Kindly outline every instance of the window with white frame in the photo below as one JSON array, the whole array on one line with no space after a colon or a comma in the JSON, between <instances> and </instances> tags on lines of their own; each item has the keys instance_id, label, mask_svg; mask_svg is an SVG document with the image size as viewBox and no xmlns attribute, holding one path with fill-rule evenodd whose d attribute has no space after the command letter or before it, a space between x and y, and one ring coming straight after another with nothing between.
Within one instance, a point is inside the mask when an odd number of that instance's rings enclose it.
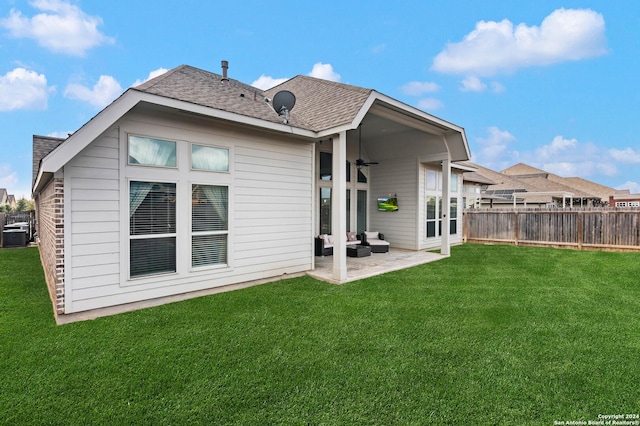
<instances>
[{"instance_id":1,"label":"window with white frame","mask_svg":"<svg viewBox=\"0 0 640 426\"><path fill-rule=\"evenodd\" d=\"M173 168L177 167L177 147L175 141L171 141L133 135L129 135L128 140L128 164L135 165L162 167L168 167Z\"/></svg>"},{"instance_id":2,"label":"window with white frame","mask_svg":"<svg viewBox=\"0 0 640 426\"><path fill-rule=\"evenodd\" d=\"M629 202L629 207L640 207L640 201L631 201L633 202Z\"/></svg>"},{"instance_id":3,"label":"window with white frame","mask_svg":"<svg viewBox=\"0 0 640 426\"><path fill-rule=\"evenodd\" d=\"M229 177L204 172L230 173L230 148L170 140L125 133L127 162L129 166L125 171L126 184L129 194L129 229L128 248L128 278L137 279L164 274L180 272L181 263L177 261L177 252L191 252L191 267L196 270L205 267L225 266L229 264ZM177 219L186 217L191 216L190 233L184 236L178 235ZM198 184L181 184L180 181L189 180L192 175L204 183ZM150 168L164 169L161 176ZM177 160L182 157L186 162Z\"/></svg>"},{"instance_id":4,"label":"window with white frame","mask_svg":"<svg viewBox=\"0 0 640 426\"><path fill-rule=\"evenodd\" d=\"M192 268L220 265L227 265L229 221L228 208L228 186L192 184L192 221L191 225L192 241Z\"/></svg>"},{"instance_id":5,"label":"window with white frame","mask_svg":"<svg viewBox=\"0 0 640 426\"><path fill-rule=\"evenodd\" d=\"M129 274L131 278L135 278L159 274L176 272L176 183L136 181L129 181L129 245L130 265Z\"/></svg>"},{"instance_id":6,"label":"window with white frame","mask_svg":"<svg viewBox=\"0 0 640 426\"><path fill-rule=\"evenodd\" d=\"M206 146L191 144L191 166L192 170L227 172L229 171L229 150L225 148Z\"/></svg>"},{"instance_id":7,"label":"window with white frame","mask_svg":"<svg viewBox=\"0 0 640 426\"><path fill-rule=\"evenodd\" d=\"M432 238L442 236L442 225L443 209L442 191L443 175L441 170L426 169L425 196L425 207L426 225L425 234L426 238ZM454 235L458 233L458 208L459 202L457 194L459 190L458 183L458 175L452 173L450 181L450 191L454 196L450 197L449 202L449 234Z\"/></svg>"}]
</instances>

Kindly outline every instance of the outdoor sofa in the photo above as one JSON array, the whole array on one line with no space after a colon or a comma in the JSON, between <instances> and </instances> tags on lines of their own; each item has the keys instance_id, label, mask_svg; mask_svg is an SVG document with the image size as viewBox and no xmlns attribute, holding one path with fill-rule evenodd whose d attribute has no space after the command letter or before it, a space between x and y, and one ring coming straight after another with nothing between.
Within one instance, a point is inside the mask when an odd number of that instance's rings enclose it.
<instances>
[{"instance_id":1,"label":"outdoor sofa","mask_svg":"<svg viewBox=\"0 0 640 426\"><path fill-rule=\"evenodd\" d=\"M321 234L315 238L315 256L326 256L333 255L334 238L333 235L327 234ZM347 246L352 245L357 245L361 244L361 236L353 232L347 232Z\"/></svg>"},{"instance_id":2,"label":"outdoor sofa","mask_svg":"<svg viewBox=\"0 0 640 426\"><path fill-rule=\"evenodd\" d=\"M389 242L384 240L384 236L382 233L378 232L365 231L362 235L362 240L361 244L367 246L371 246L371 253L388 253L390 245Z\"/></svg>"}]
</instances>

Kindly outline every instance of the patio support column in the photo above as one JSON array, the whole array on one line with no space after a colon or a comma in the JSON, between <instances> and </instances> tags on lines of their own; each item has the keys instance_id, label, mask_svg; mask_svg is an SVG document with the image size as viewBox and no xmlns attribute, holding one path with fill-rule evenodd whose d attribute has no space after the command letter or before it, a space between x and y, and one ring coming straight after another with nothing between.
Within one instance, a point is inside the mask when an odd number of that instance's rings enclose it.
<instances>
[{"instance_id":1,"label":"patio support column","mask_svg":"<svg viewBox=\"0 0 640 426\"><path fill-rule=\"evenodd\" d=\"M442 160L442 174L443 178L442 187L442 211L441 234L441 255L450 255L450 237L449 233L450 227L450 188L451 170L450 159Z\"/></svg>"},{"instance_id":2,"label":"patio support column","mask_svg":"<svg viewBox=\"0 0 640 426\"><path fill-rule=\"evenodd\" d=\"M345 282L347 278L346 245L346 169L346 146L347 142L346 131L339 132L339 137L333 139L332 170L333 181L332 194L332 234L334 239L333 256L333 279L339 282Z\"/></svg>"}]
</instances>

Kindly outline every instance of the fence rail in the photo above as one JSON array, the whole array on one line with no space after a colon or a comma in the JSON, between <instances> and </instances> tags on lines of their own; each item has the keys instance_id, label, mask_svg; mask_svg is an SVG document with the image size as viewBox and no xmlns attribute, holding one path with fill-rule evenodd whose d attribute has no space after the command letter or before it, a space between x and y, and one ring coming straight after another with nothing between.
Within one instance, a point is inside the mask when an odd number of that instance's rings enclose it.
<instances>
[{"instance_id":1,"label":"fence rail","mask_svg":"<svg viewBox=\"0 0 640 426\"><path fill-rule=\"evenodd\" d=\"M568 247L582 250L589 249L632 251L640 251L640 210L597 209L541 210L466 210L463 214L463 241L468 242L503 243L519 245L544 245L558 247Z\"/></svg>"}]
</instances>

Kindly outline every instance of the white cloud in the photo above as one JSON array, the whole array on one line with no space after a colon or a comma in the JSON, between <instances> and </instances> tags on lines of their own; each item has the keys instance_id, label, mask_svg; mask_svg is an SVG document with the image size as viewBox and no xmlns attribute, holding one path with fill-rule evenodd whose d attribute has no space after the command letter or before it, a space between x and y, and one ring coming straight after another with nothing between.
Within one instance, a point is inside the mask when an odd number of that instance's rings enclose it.
<instances>
[{"instance_id":1,"label":"white cloud","mask_svg":"<svg viewBox=\"0 0 640 426\"><path fill-rule=\"evenodd\" d=\"M55 87L51 87L47 86L46 75L22 68L17 68L0 77L0 111L24 110L43 110L47 109L48 99L48 94L55 92Z\"/></svg>"},{"instance_id":2,"label":"white cloud","mask_svg":"<svg viewBox=\"0 0 640 426\"><path fill-rule=\"evenodd\" d=\"M425 82L414 81L407 83L401 87L401 91L405 94L411 96L419 96L426 93L432 93L440 90L440 86L438 84L431 82Z\"/></svg>"},{"instance_id":3,"label":"white cloud","mask_svg":"<svg viewBox=\"0 0 640 426\"><path fill-rule=\"evenodd\" d=\"M267 90L280 84L288 80L288 78L274 78L263 74L256 80L250 85L257 88L263 90Z\"/></svg>"},{"instance_id":4,"label":"white cloud","mask_svg":"<svg viewBox=\"0 0 640 426\"><path fill-rule=\"evenodd\" d=\"M133 83L131 87L134 87L144 83L149 80L153 78L157 77L167 72L169 70L165 68L163 68L162 67L157 69L150 72L146 79L142 80L138 79Z\"/></svg>"},{"instance_id":5,"label":"white cloud","mask_svg":"<svg viewBox=\"0 0 640 426\"><path fill-rule=\"evenodd\" d=\"M313 65L312 71L307 74L309 76L331 81L339 82L341 78L340 74L335 72L331 64L324 64L319 62ZM263 74L250 85L263 90L267 90L280 84L288 80L290 78L274 78Z\"/></svg>"},{"instance_id":6,"label":"white cloud","mask_svg":"<svg viewBox=\"0 0 640 426\"><path fill-rule=\"evenodd\" d=\"M500 130L497 126L492 126L486 129L488 134L486 137L480 137L476 138L479 146L478 152L473 154L473 161L486 167L496 170L501 170L508 166L518 162L519 152L508 149L517 139L509 132L505 130Z\"/></svg>"},{"instance_id":7,"label":"white cloud","mask_svg":"<svg viewBox=\"0 0 640 426\"><path fill-rule=\"evenodd\" d=\"M55 132L51 132L48 134L46 136L58 138L66 138L70 137L68 136L74 133L71 131L53 131Z\"/></svg>"},{"instance_id":8,"label":"white cloud","mask_svg":"<svg viewBox=\"0 0 640 426\"><path fill-rule=\"evenodd\" d=\"M609 153L614 159L623 163L640 164L640 151L637 151L631 148L627 148L623 150L613 149L609 149Z\"/></svg>"},{"instance_id":9,"label":"white cloud","mask_svg":"<svg viewBox=\"0 0 640 426\"><path fill-rule=\"evenodd\" d=\"M515 25L506 18L500 22L492 21L481 21L477 23L475 29L464 37L462 41L455 43L450 43L435 57L431 68L436 71L446 73L488 76L533 66L544 66L560 62L596 57L606 53L605 22L602 15L589 9L561 9L556 10L544 19L540 26Z\"/></svg>"},{"instance_id":10,"label":"white cloud","mask_svg":"<svg viewBox=\"0 0 640 426\"><path fill-rule=\"evenodd\" d=\"M581 143L576 138L569 139L559 136L555 136L549 144L543 145L537 148L532 152L524 154L527 163L531 165L561 176L566 177L578 176L583 177L588 177L596 175L613 176L618 172L615 162L608 156L606 151L593 143Z\"/></svg>"},{"instance_id":11,"label":"white cloud","mask_svg":"<svg viewBox=\"0 0 640 426\"><path fill-rule=\"evenodd\" d=\"M459 89L464 92L481 92L487 90L487 85L481 81L478 77L474 76L466 77L462 82L462 87Z\"/></svg>"},{"instance_id":12,"label":"white cloud","mask_svg":"<svg viewBox=\"0 0 640 426\"><path fill-rule=\"evenodd\" d=\"M442 102L439 100L435 98L426 98L421 100L419 100L417 105L419 109L426 110L436 110L440 109L444 106Z\"/></svg>"},{"instance_id":13,"label":"white cloud","mask_svg":"<svg viewBox=\"0 0 640 426\"><path fill-rule=\"evenodd\" d=\"M631 181L628 181L616 187L615 189L622 190L627 189L629 190L631 194L640 194L640 183Z\"/></svg>"},{"instance_id":14,"label":"white cloud","mask_svg":"<svg viewBox=\"0 0 640 426\"><path fill-rule=\"evenodd\" d=\"M536 158L540 161L546 161L557 158L557 155L563 151L571 155L576 153L576 149L572 150L572 148L578 148L578 143L576 139L566 139L561 136L556 136L550 144L539 147L536 151Z\"/></svg>"},{"instance_id":15,"label":"white cloud","mask_svg":"<svg viewBox=\"0 0 640 426\"><path fill-rule=\"evenodd\" d=\"M585 160L575 159L565 156L566 161L546 162L534 164L536 165L534 166L563 177L572 177L576 176L585 177L589 177L597 175L602 175L610 177L614 176L619 172L614 164L606 163L595 160Z\"/></svg>"},{"instance_id":16,"label":"white cloud","mask_svg":"<svg viewBox=\"0 0 640 426\"><path fill-rule=\"evenodd\" d=\"M312 71L308 75L312 77L337 82L339 82L341 78L340 74L336 73L333 69L332 64L324 64L320 62L315 64L314 65Z\"/></svg>"},{"instance_id":17,"label":"white cloud","mask_svg":"<svg viewBox=\"0 0 640 426\"><path fill-rule=\"evenodd\" d=\"M92 89L77 83L72 83L67 86L64 95L67 97L87 102L97 108L103 108L110 103L121 94L122 90L121 86L112 76L102 75Z\"/></svg>"},{"instance_id":18,"label":"white cloud","mask_svg":"<svg viewBox=\"0 0 640 426\"><path fill-rule=\"evenodd\" d=\"M39 45L54 52L75 56L84 56L88 50L100 45L114 43L113 38L104 35L97 29L103 22L100 17L88 15L77 6L61 0L35 0L30 2L31 6L41 12L30 18L24 16L20 11L12 9L8 17L0 20L0 26L8 30L10 35L15 38L30 38L36 40Z\"/></svg>"}]
</instances>

